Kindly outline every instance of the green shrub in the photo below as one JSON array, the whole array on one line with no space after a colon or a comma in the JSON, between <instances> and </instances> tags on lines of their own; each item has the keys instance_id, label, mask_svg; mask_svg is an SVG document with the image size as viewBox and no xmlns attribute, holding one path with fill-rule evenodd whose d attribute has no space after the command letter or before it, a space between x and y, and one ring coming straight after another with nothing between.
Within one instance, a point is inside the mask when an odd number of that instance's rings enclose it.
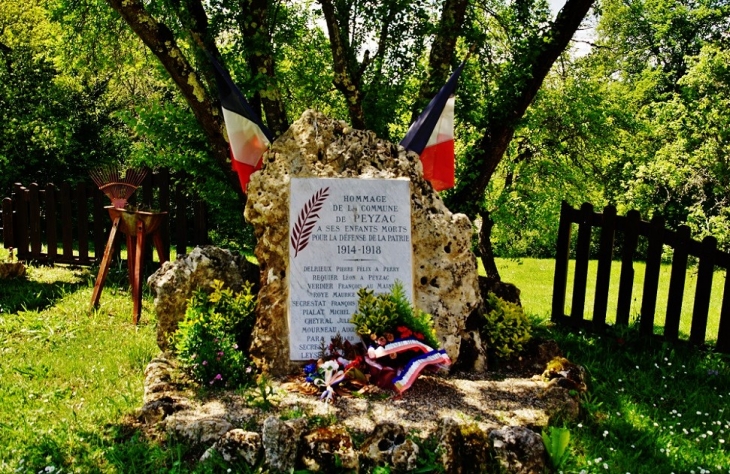
<instances>
[{"instance_id":1,"label":"green shrub","mask_svg":"<svg viewBox=\"0 0 730 474\"><path fill-rule=\"evenodd\" d=\"M254 318L255 299L251 292L251 285L247 284L241 292L234 295L231 289L223 288L223 282L217 280L212 284L213 292L209 295L203 290L197 290L189 301L184 320L172 337L173 346L182 365L192 378L203 386L215 388L224 387L234 388L249 385L255 374L254 368L242 349L252 330Z\"/></svg>"},{"instance_id":2,"label":"green shrub","mask_svg":"<svg viewBox=\"0 0 730 474\"><path fill-rule=\"evenodd\" d=\"M482 335L488 346L499 358L508 358L521 351L531 338L531 324L521 306L504 300L489 292L487 299L487 305L489 310L486 314L486 322L482 331Z\"/></svg>"},{"instance_id":3,"label":"green shrub","mask_svg":"<svg viewBox=\"0 0 730 474\"><path fill-rule=\"evenodd\" d=\"M438 348L440 345L436 337L431 315L415 308L411 305L405 293L401 281L395 281L390 293L375 294L374 291L363 287L358 290L358 310L351 316L351 321L356 327L357 333L367 339L375 340L381 337L396 336L404 337L411 334L433 348Z\"/></svg>"}]
</instances>

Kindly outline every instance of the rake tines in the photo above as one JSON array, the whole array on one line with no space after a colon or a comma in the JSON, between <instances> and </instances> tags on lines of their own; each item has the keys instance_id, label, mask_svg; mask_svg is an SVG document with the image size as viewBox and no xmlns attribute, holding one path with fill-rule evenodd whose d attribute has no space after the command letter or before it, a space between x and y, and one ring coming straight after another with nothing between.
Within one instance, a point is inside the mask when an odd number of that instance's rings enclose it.
<instances>
[{"instance_id":1,"label":"rake tines","mask_svg":"<svg viewBox=\"0 0 730 474\"><path fill-rule=\"evenodd\" d=\"M90 171L90 175L92 179L102 192L110 198L114 207L119 208L125 208L128 200L147 175L147 170L131 168L125 170L123 178L119 168L113 164L109 166L96 169Z\"/></svg>"}]
</instances>

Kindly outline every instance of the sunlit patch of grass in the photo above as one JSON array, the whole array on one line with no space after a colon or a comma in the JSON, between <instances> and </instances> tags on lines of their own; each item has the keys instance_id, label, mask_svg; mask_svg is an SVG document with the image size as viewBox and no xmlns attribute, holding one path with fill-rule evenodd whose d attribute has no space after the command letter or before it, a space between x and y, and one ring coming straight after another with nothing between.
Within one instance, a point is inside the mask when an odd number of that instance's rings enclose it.
<instances>
[{"instance_id":1,"label":"sunlit patch of grass","mask_svg":"<svg viewBox=\"0 0 730 474\"><path fill-rule=\"evenodd\" d=\"M571 333L555 330L553 334L569 359L584 366L590 375L589 394L583 398L583 417L571 426L574 437L572 468L575 472L670 473L730 472L730 379L729 358L718 354L701 352L691 347L671 345L638 337L634 331L610 332L602 336L589 336L583 333Z\"/></svg>"},{"instance_id":2,"label":"sunlit patch of grass","mask_svg":"<svg viewBox=\"0 0 730 474\"><path fill-rule=\"evenodd\" d=\"M549 318L552 311L552 304L554 273L554 260L526 258L522 259L496 259L496 263L503 281L515 284L521 291L521 298L523 306L527 312ZM717 340L725 277L724 271L714 274L707 327L706 342L711 343ZM687 340L690 332L697 275L695 267L690 267L687 273L680 324L680 337ZM667 306L671 266L666 264L661 266L654 324L656 333L662 335ZM633 262L634 278L631 309L632 323L641 311L645 266L644 262ZM607 322L613 324L616 318L621 262L613 261L612 267L607 310ZM584 319L589 320L593 318L597 264L595 260L589 262L584 314ZM570 260L569 265L564 314L570 314L571 309L575 260ZM484 274L483 269L479 261L480 274Z\"/></svg>"},{"instance_id":3,"label":"sunlit patch of grass","mask_svg":"<svg viewBox=\"0 0 730 474\"><path fill-rule=\"evenodd\" d=\"M139 406L142 395L143 368L158 351L155 342L155 324L149 299L145 300L142 320L137 327L131 324L132 300L126 288L110 285L104 291L99 309L92 312L89 307L93 283L86 270L60 267L30 267L27 280L10 281L13 289L37 309L23 309L29 306L22 302L19 308L0 314L0 349L3 362L0 366L0 458L0 472L21 468L21 472L37 472L50 465L69 471L95 471L108 469L104 453L110 442L104 426L116 422ZM2 292L4 305L8 293ZM8 281L4 281L3 288L8 289Z\"/></svg>"}]
</instances>

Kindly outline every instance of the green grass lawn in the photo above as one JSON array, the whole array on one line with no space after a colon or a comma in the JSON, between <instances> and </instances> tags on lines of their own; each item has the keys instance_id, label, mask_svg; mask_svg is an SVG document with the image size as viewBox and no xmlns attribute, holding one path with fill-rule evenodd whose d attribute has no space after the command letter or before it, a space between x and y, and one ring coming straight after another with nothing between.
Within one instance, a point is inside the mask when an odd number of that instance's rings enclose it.
<instances>
[{"instance_id":1,"label":"green grass lawn","mask_svg":"<svg viewBox=\"0 0 730 474\"><path fill-rule=\"evenodd\" d=\"M549 319L552 309L552 294L554 275L554 260L536 259L495 259L503 281L514 283L520 289L523 306L527 312ZM706 340L711 343L717 340L725 276L725 271L719 271L714 274L712 291L706 336ZM690 330L697 276L695 267L688 271L684 295L680 325L680 338L688 339ZM667 264L661 266L655 318L655 333L662 334L668 301L671 266ZM635 272L631 308L632 321L636 320L640 312L643 293L645 266L643 262L635 262L633 266ZM618 283L621 270L621 263L616 261L612 264L607 316L607 323L615 323L618 294ZM595 294L595 277L597 269L597 261L590 261L586 293L584 319L592 319ZM570 314L573 288L573 279L575 262L570 260L566 296L565 315Z\"/></svg>"},{"instance_id":2,"label":"green grass lawn","mask_svg":"<svg viewBox=\"0 0 730 474\"><path fill-rule=\"evenodd\" d=\"M162 445L144 439L122 420L141 406L144 367L158 351L155 342L155 322L149 294L145 294L140 325L131 324L132 302L127 288L126 268L112 268L99 309L89 312L94 271L64 267L30 267L27 280L0 280L0 473L74 472L100 472L181 473L204 469L188 463L193 457L186 446L173 443ZM561 471L573 473L730 473L730 373L727 356L638 338L634 332L615 329L600 337L562 331L546 324L535 330L556 340L569 359L586 367L590 377L589 394L582 397L582 417L564 425L571 433L570 456ZM547 321L551 305L553 261L526 259L497 261L503 278L519 285L526 310Z\"/></svg>"}]
</instances>

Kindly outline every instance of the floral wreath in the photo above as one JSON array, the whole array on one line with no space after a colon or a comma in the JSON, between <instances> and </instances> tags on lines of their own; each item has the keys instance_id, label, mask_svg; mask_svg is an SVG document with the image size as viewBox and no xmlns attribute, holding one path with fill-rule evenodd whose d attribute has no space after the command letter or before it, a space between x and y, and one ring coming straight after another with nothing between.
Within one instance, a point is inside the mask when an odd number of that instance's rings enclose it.
<instances>
[{"instance_id":1,"label":"floral wreath","mask_svg":"<svg viewBox=\"0 0 730 474\"><path fill-rule=\"evenodd\" d=\"M401 283L397 280L389 293L375 295L373 290L362 288L358 291L358 309L351 319L362 342L354 344L342 338L339 332L326 347L323 341L319 360L306 365L303 371L306 382L322 391L320 399L326 402L333 402L337 387L346 383L358 389L371 384L384 389L391 389L400 394L409 389L424 369L437 370L450 366L451 361L445 351L439 347L430 315L412 307L405 294Z\"/></svg>"}]
</instances>

